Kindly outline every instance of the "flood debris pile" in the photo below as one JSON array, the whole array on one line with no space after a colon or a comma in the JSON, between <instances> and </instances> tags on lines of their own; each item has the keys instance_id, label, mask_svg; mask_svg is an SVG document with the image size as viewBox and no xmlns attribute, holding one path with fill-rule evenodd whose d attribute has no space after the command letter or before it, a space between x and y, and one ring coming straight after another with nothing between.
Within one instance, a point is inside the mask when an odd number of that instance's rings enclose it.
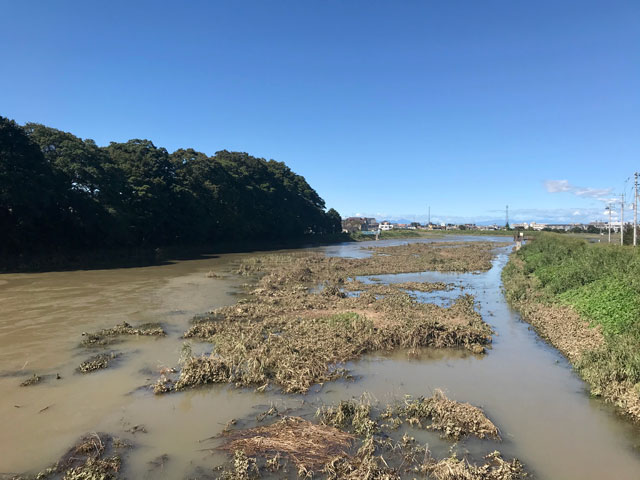
<instances>
[{"instance_id":1,"label":"flood debris pile","mask_svg":"<svg viewBox=\"0 0 640 480\"><path fill-rule=\"evenodd\" d=\"M121 355L115 352L112 352L107 354L99 354L91 357L85 361L80 364L77 370L81 373L89 373L98 370L108 368L111 363Z\"/></svg>"},{"instance_id":2,"label":"flood debris pile","mask_svg":"<svg viewBox=\"0 0 640 480\"><path fill-rule=\"evenodd\" d=\"M119 336L164 336L167 334L159 323L148 323L135 327L124 321L122 323L110 328L93 333L84 332L81 334L85 337L82 342L82 346L103 346L113 343Z\"/></svg>"},{"instance_id":3,"label":"flood debris pile","mask_svg":"<svg viewBox=\"0 0 640 480\"><path fill-rule=\"evenodd\" d=\"M524 479L529 477L520 461L516 459L509 461L504 460L499 451L495 451L484 457L484 463L479 465L471 464L464 459L460 459L455 455L439 461L432 460L424 463L421 467L421 471L429 475L429 478L434 478L438 480L517 480Z\"/></svg>"},{"instance_id":4,"label":"flood debris pile","mask_svg":"<svg viewBox=\"0 0 640 480\"><path fill-rule=\"evenodd\" d=\"M43 479L60 480L114 480L118 478L122 465L122 457L115 451L121 448L126 448L130 446L105 433L93 433L83 437L78 443L68 450L56 464L33 476L15 476L12 480L39 480Z\"/></svg>"},{"instance_id":5,"label":"flood debris pile","mask_svg":"<svg viewBox=\"0 0 640 480\"><path fill-rule=\"evenodd\" d=\"M491 330L475 309L474 297L462 294L449 306L421 303L404 288L430 290L448 288L444 283L421 284L417 283L380 285L357 296L347 296L343 291L362 288L353 278L362 273L384 273L395 260L393 271L410 271L433 267L433 258L438 258L441 270L446 268L446 257L439 258L440 251L450 251L443 247L424 244L417 246L386 247L394 251L363 259L344 259L328 257L315 253L274 254L250 259L240 265L239 271L248 274L263 272L250 296L234 305L217 309L207 317L198 317L183 337L212 342L214 351L209 355L187 358L178 376L164 375L154 386L154 392L161 393L213 383L230 383L240 386L253 386L262 389L273 383L288 393L306 393L313 384L321 384L347 375L344 364L367 353L403 348L412 349L423 347L448 348L464 348L480 355L491 340ZM469 260L472 251L488 262L492 256L490 246L455 246L470 251L461 257L468 268L478 268L484 264ZM415 258L428 257L416 267ZM456 257L453 268L462 268Z\"/></svg>"},{"instance_id":6,"label":"flood debris pile","mask_svg":"<svg viewBox=\"0 0 640 480\"><path fill-rule=\"evenodd\" d=\"M386 409L376 414L369 401L369 397L365 395L361 399L345 401L333 406L322 405L317 411L319 425L299 417L283 417L268 425L227 432L221 435L222 444L217 448L233 456L233 464L220 474L220 479L241 479L269 477L272 472L278 471L281 478L302 477L306 478L387 480L406 478L426 478L438 480L522 480L528 476L522 464L516 459L505 461L497 450L475 463L466 458L460 458L453 444L450 456L440 459L434 458L427 445L420 445L407 433L414 425L408 422L402 432L390 425L388 412L393 411L400 415L407 402L400 405L387 405ZM457 431L474 434L482 438L497 435L497 428L483 415L478 428L470 427L469 413L462 414L460 407L469 405L448 400L441 392L421 402L432 400L442 407L452 408L448 423L458 423ZM295 465L295 469L289 469L289 464Z\"/></svg>"},{"instance_id":7,"label":"flood debris pile","mask_svg":"<svg viewBox=\"0 0 640 480\"><path fill-rule=\"evenodd\" d=\"M442 282L404 282L394 285L398 288L411 291L417 291L425 293L429 293L435 291L444 291L452 289L452 285Z\"/></svg>"},{"instance_id":8,"label":"flood debris pile","mask_svg":"<svg viewBox=\"0 0 640 480\"><path fill-rule=\"evenodd\" d=\"M271 458L277 456L291 460L299 470L313 471L319 470L329 461L336 457L344 456L355 440L354 436L330 426L315 424L299 417L286 417L268 426L261 426L250 429L233 431L227 435L221 449L230 452L241 451L245 456Z\"/></svg>"},{"instance_id":9,"label":"flood debris pile","mask_svg":"<svg viewBox=\"0 0 640 480\"><path fill-rule=\"evenodd\" d=\"M371 261L375 263L378 271L373 273L365 273L364 275L391 273L420 272L430 270L446 272L459 272L486 271L490 269L493 256L492 251L497 247L506 245L506 243L480 242L441 242L423 243L415 242L397 246L383 247L369 247L373 254ZM413 269L407 270L407 265L413 265Z\"/></svg>"},{"instance_id":10,"label":"flood debris pile","mask_svg":"<svg viewBox=\"0 0 640 480\"><path fill-rule=\"evenodd\" d=\"M490 329L475 310L473 297L463 295L451 307L445 308L430 304L421 304L404 292L397 291L394 295L380 299L359 297L328 300L324 295L303 293L280 297L257 298L246 303L231 307L224 307L218 311L218 319L207 323L200 322L186 332L185 337L195 337L212 342L215 347L211 355L188 358L173 386L177 390L212 383L231 383L241 386L265 386L273 382L286 392L305 393L313 384L322 383L342 377L347 373L341 366L348 361L370 352L390 350L398 348L439 347L462 347L480 354L490 341ZM156 385L155 392L164 393L169 382L161 378L160 386Z\"/></svg>"},{"instance_id":11,"label":"flood debris pile","mask_svg":"<svg viewBox=\"0 0 640 480\"><path fill-rule=\"evenodd\" d=\"M489 420L481 409L468 403L461 403L447 398L442 390L436 389L433 396L427 398L421 397L417 399L407 397L403 404L394 407L390 406L387 411L387 418L398 418L414 426L442 432L443 436L457 440L465 436L472 435L482 438L492 438L500 441L499 429ZM424 425L425 420L432 423Z\"/></svg>"},{"instance_id":12,"label":"flood debris pile","mask_svg":"<svg viewBox=\"0 0 640 480\"><path fill-rule=\"evenodd\" d=\"M393 294L398 290L410 292L415 292L430 293L436 291L449 291L453 289L453 285L442 282L406 282L390 284L376 283L368 283L358 280L352 280L346 282L340 286L341 290L349 292L365 292L372 295L381 296Z\"/></svg>"},{"instance_id":13,"label":"flood debris pile","mask_svg":"<svg viewBox=\"0 0 640 480\"><path fill-rule=\"evenodd\" d=\"M21 387L31 386L39 383L42 379L43 378L35 373L33 375L22 382L20 384Z\"/></svg>"},{"instance_id":14,"label":"flood debris pile","mask_svg":"<svg viewBox=\"0 0 640 480\"><path fill-rule=\"evenodd\" d=\"M273 284L295 282L304 283L315 278L324 279L334 279L357 276L365 276L432 271L449 272L461 272L485 271L490 270L495 248L507 245L506 243L484 242L434 242L430 243L410 243L397 246L381 247L369 247L372 256L361 258L328 257L318 252L300 252L285 254L274 254L251 258L242 262L237 270L240 275L270 275L268 282Z\"/></svg>"},{"instance_id":15,"label":"flood debris pile","mask_svg":"<svg viewBox=\"0 0 640 480\"><path fill-rule=\"evenodd\" d=\"M371 406L368 400L364 397L357 401L353 400L345 401L341 401L337 406L322 406L317 410L316 415L320 420L324 424L351 431L358 435L365 436L371 436L379 430L378 425L371 418Z\"/></svg>"}]
</instances>

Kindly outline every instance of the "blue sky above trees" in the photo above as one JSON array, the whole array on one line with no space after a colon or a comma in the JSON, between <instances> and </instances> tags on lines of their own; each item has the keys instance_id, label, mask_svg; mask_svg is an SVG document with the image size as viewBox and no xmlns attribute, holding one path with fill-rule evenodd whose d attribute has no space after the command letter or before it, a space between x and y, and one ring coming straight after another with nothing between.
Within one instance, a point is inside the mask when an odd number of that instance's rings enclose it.
<instances>
[{"instance_id":1,"label":"blue sky above trees","mask_svg":"<svg viewBox=\"0 0 640 480\"><path fill-rule=\"evenodd\" d=\"M432 218L444 221L487 221L504 218L504 206L509 203L512 220L587 221L603 217L605 201L632 187L627 180L640 166L640 21L639 1L433 2L282 2L191 2L185 6L170 2L19 2L2 0L0 63L0 114L20 122L38 122L96 140L98 144L144 137L171 151L188 145L208 154L227 148L281 161L306 178L330 206L345 216L360 213L388 218L426 219L427 205L431 205Z\"/></svg>"}]
</instances>

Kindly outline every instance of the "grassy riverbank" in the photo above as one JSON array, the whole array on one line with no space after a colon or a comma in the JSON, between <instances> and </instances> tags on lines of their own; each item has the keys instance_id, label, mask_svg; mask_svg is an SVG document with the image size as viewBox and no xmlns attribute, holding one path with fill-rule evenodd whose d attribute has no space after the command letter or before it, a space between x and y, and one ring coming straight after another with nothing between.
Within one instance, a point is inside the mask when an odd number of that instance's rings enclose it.
<instances>
[{"instance_id":1,"label":"grassy riverbank","mask_svg":"<svg viewBox=\"0 0 640 480\"><path fill-rule=\"evenodd\" d=\"M540 333L565 354L590 386L592 393L616 404L635 419L640 421L640 254L632 248L600 244L589 244L580 239L551 234L543 234L514 254L503 272L503 281L508 301L522 313L523 319L536 327Z\"/></svg>"}]
</instances>

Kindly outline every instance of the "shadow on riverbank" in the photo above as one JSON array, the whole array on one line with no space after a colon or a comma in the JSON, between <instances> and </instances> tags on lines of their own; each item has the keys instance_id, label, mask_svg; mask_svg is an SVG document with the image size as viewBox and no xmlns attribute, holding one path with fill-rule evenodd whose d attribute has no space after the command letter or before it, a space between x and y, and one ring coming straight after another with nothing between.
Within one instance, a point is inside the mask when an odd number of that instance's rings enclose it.
<instances>
[{"instance_id":1,"label":"shadow on riverbank","mask_svg":"<svg viewBox=\"0 0 640 480\"><path fill-rule=\"evenodd\" d=\"M27 273L80 270L132 268L150 266L167 265L178 261L214 258L219 254L228 253L240 253L309 247L355 241L347 234L334 234L330 235L311 235L293 239L279 240L247 240L229 241L198 245L180 245L161 247L139 247L86 250L76 250L0 255L0 273Z\"/></svg>"}]
</instances>

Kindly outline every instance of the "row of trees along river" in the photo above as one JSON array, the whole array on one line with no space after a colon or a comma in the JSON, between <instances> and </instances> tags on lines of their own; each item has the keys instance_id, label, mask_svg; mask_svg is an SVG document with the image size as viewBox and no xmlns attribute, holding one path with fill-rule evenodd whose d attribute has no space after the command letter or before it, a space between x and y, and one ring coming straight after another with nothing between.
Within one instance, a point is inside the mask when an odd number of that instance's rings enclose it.
<instances>
[{"instance_id":1,"label":"row of trees along river","mask_svg":"<svg viewBox=\"0 0 640 480\"><path fill-rule=\"evenodd\" d=\"M245 153L221 151L212 156L187 148L171 153L147 140L136 139L101 147L92 140L84 140L71 134L39 124L28 123L23 126L0 116L0 253L5 259L8 255L102 248L152 247L176 245L197 245L240 240L276 241L302 238L310 234L329 234L341 231L339 214L334 210L325 211L325 202L302 176L296 174L282 162L254 157Z\"/></svg>"}]
</instances>

